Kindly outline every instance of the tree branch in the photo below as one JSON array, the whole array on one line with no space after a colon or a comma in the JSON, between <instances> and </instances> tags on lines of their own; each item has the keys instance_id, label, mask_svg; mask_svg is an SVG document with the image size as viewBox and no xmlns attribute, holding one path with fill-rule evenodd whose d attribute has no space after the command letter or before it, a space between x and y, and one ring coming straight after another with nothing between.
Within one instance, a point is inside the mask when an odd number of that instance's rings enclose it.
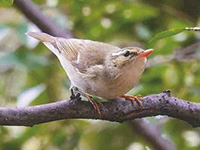
<instances>
[{"instance_id":1,"label":"tree branch","mask_svg":"<svg viewBox=\"0 0 200 150\"><path fill-rule=\"evenodd\" d=\"M186 121L194 127L200 127L200 104L189 102L179 99L175 97L171 97L169 91L165 91L165 92L158 94L147 96L142 99L143 107L141 110L137 103L134 107L130 101L122 101L118 100L110 102L104 102L101 111L103 116L101 117L95 112L93 107L89 102L76 100L66 100L48 104L43 105L26 107L12 108L0 108L0 125L5 125L28 126L33 126L33 125L52 121L66 119L75 119L73 118L81 119L79 118L86 119L98 119L118 122L122 122L130 120L137 118L160 115L165 115Z\"/></svg>"},{"instance_id":2,"label":"tree branch","mask_svg":"<svg viewBox=\"0 0 200 150\"><path fill-rule=\"evenodd\" d=\"M40 28L43 32L48 33L54 36L69 38L71 38L73 37L70 31L63 30L58 27L46 16L42 13L41 12L38 7L29 0L14 0L14 3L13 3L26 17L28 19L31 21Z\"/></svg>"}]
</instances>

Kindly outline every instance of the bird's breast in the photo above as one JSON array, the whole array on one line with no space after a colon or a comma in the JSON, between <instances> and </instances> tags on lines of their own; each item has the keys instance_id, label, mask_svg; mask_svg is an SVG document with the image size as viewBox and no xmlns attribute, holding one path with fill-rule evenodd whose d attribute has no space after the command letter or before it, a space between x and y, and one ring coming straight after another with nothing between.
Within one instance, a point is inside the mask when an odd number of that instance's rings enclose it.
<instances>
[{"instance_id":1,"label":"bird's breast","mask_svg":"<svg viewBox=\"0 0 200 150\"><path fill-rule=\"evenodd\" d=\"M91 82L91 87L89 95L90 94L94 95L107 99L113 99L125 94L126 93L132 89L138 82L141 75L144 70L146 62L146 61L145 57L143 60L143 58L137 62L133 63L136 65L129 65L121 70L120 70L119 74L117 78L109 79L105 77L100 77Z\"/></svg>"}]
</instances>

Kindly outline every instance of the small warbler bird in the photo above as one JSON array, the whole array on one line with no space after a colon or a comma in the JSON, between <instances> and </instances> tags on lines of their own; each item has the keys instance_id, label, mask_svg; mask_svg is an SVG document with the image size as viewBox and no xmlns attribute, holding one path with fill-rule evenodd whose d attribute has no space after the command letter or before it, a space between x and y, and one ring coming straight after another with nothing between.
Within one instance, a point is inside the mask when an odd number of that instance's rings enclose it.
<instances>
[{"instance_id":1,"label":"small warbler bird","mask_svg":"<svg viewBox=\"0 0 200 150\"><path fill-rule=\"evenodd\" d=\"M45 33L37 32L27 32L26 34L30 36L43 42L58 58L62 66L66 72L71 82L71 86L72 94L81 95L87 98L99 115L101 114L98 104L99 102L93 100L91 95L93 95L104 98L109 100L120 97L130 100L134 103L137 101L141 107L143 105L138 98L134 96L128 95L124 95L136 85L140 77L144 70L149 54L153 52L152 48L146 51L137 47L131 47L121 48L108 44L89 40L77 39L67 39L59 37L54 37Z\"/></svg>"}]
</instances>

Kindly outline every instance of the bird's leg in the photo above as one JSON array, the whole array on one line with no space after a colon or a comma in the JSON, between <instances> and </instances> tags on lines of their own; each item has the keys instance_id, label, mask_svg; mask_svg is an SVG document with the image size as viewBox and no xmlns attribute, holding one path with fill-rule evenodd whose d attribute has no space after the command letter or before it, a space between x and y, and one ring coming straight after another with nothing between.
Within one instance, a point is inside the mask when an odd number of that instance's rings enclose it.
<instances>
[{"instance_id":1,"label":"bird's leg","mask_svg":"<svg viewBox=\"0 0 200 150\"><path fill-rule=\"evenodd\" d=\"M71 90L71 94L70 99L72 99L81 100L80 93L77 92L77 90L78 88L74 86L69 90Z\"/></svg>"},{"instance_id":2,"label":"bird's leg","mask_svg":"<svg viewBox=\"0 0 200 150\"><path fill-rule=\"evenodd\" d=\"M101 112L99 108L99 104L102 108L103 104L101 102L97 101L96 101L89 95L88 95L77 88L78 87L73 86L71 89L71 92L72 94L70 98L73 99L79 99L80 95L86 97L90 103L91 103L95 110L99 115L100 116L102 116Z\"/></svg>"},{"instance_id":3,"label":"bird's leg","mask_svg":"<svg viewBox=\"0 0 200 150\"><path fill-rule=\"evenodd\" d=\"M133 104L134 105L135 105L135 101L138 102L139 105L142 110L142 103L139 98L142 97L140 94L137 96L127 95L123 95L119 97L124 98L127 100L131 101Z\"/></svg>"}]
</instances>

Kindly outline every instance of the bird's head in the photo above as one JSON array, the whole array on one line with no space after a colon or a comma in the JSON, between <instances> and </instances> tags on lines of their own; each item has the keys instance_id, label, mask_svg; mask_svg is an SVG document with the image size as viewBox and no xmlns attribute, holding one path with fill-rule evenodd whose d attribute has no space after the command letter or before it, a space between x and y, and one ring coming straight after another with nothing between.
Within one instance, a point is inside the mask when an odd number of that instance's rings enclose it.
<instances>
[{"instance_id":1,"label":"bird's head","mask_svg":"<svg viewBox=\"0 0 200 150\"><path fill-rule=\"evenodd\" d=\"M142 62L146 63L146 59L149 55L149 54L153 52L153 49L144 50L140 48L136 47L128 47L124 48L119 50L120 51L115 52L114 51L111 55L112 64L113 63L115 67L121 68L128 65L132 65L134 63L142 64Z\"/></svg>"}]
</instances>

